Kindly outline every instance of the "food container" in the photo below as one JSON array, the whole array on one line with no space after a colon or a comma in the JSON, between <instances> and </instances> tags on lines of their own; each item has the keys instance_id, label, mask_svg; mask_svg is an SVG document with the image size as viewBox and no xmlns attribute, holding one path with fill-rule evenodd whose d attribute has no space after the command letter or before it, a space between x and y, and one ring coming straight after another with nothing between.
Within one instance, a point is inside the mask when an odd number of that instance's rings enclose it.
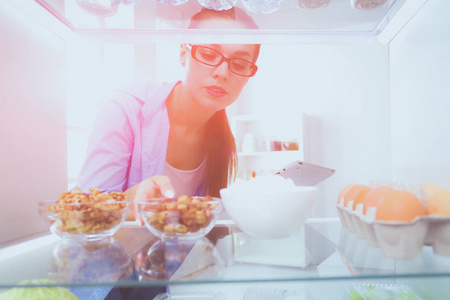
<instances>
[{"instance_id":1,"label":"food container","mask_svg":"<svg viewBox=\"0 0 450 300\"><path fill-rule=\"evenodd\" d=\"M296 186L285 183L285 179L280 176L273 175L271 176L261 176L249 181L244 181L236 183L229 188L223 189L220 192L225 209L241 230L254 237L268 239L276 239L289 237L305 222L311 211L318 193L318 188L310 186Z\"/></svg>"},{"instance_id":2,"label":"food container","mask_svg":"<svg viewBox=\"0 0 450 300\"><path fill-rule=\"evenodd\" d=\"M144 201L138 202L138 210L143 219L145 224L149 231L161 239L180 240L198 239L203 237L214 227L218 215L222 209L221 199L208 196L204 197L195 197L181 196L176 199L164 198L158 198L148 199Z\"/></svg>"},{"instance_id":3,"label":"food container","mask_svg":"<svg viewBox=\"0 0 450 300\"><path fill-rule=\"evenodd\" d=\"M356 234L351 232L346 228L342 228L339 238L337 248L341 258L346 265L354 271L355 268L360 270L354 272L360 272L361 269L366 269L384 274L391 272L395 272L396 266L394 258L386 257L379 247L373 247L369 245L365 239L358 238Z\"/></svg>"},{"instance_id":4,"label":"food container","mask_svg":"<svg viewBox=\"0 0 450 300\"><path fill-rule=\"evenodd\" d=\"M427 231L427 221L420 217L411 222L380 221L373 222L375 232L379 246L384 254L390 257L404 259L413 258L421 254Z\"/></svg>"},{"instance_id":5,"label":"food container","mask_svg":"<svg viewBox=\"0 0 450 300\"><path fill-rule=\"evenodd\" d=\"M428 229L426 239L426 243L428 242L433 248L434 253L440 255L450 256L450 217L446 217L442 216L433 215L427 217L428 223Z\"/></svg>"},{"instance_id":6,"label":"food container","mask_svg":"<svg viewBox=\"0 0 450 300\"><path fill-rule=\"evenodd\" d=\"M235 6L237 2L237 0L197 0L200 5L208 9L212 9L217 11L228 10Z\"/></svg>"},{"instance_id":7,"label":"food container","mask_svg":"<svg viewBox=\"0 0 450 300\"><path fill-rule=\"evenodd\" d=\"M421 254L423 246L432 246L435 254L441 255L450 256L450 217L433 215L421 216L410 222L390 221L381 221L375 219L376 208L370 208L366 215L355 212L350 212L348 209L342 208L338 205L338 209L343 215L352 217L351 221L351 226L345 226L351 231L357 233L363 231L363 235L357 234L358 237L367 241L370 246L379 247L387 257L403 259L413 258ZM340 221L348 222L344 216ZM355 221L356 216L359 222Z\"/></svg>"},{"instance_id":8,"label":"food container","mask_svg":"<svg viewBox=\"0 0 450 300\"><path fill-rule=\"evenodd\" d=\"M344 210L344 206L343 204L344 200L342 199L340 199L338 203L336 205L338 213L338 216L340 220L342 226L344 227L348 227L346 218Z\"/></svg>"},{"instance_id":9,"label":"food container","mask_svg":"<svg viewBox=\"0 0 450 300\"><path fill-rule=\"evenodd\" d=\"M303 225L299 230L289 237L281 239L264 239L252 237L244 232L232 232L233 246L233 263L245 263L269 265L290 267L291 268L304 268L309 266L315 262L309 250L305 247L306 241L306 231Z\"/></svg>"},{"instance_id":10,"label":"food container","mask_svg":"<svg viewBox=\"0 0 450 300\"><path fill-rule=\"evenodd\" d=\"M313 11L322 9L326 7L330 4L331 0L296 0L296 2L295 2L297 7L303 9L310 11Z\"/></svg>"},{"instance_id":11,"label":"food container","mask_svg":"<svg viewBox=\"0 0 450 300\"><path fill-rule=\"evenodd\" d=\"M288 151L294 151L299 150L299 144L297 140L291 140L283 143L283 150Z\"/></svg>"},{"instance_id":12,"label":"food container","mask_svg":"<svg viewBox=\"0 0 450 300\"><path fill-rule=\"evenodd\" d=\"M353 200L347 203L347 206L344 206L343 209L343 214L347 226L351 232L356 232L356 226L352 217L352 215L351 213L353 204Z\"/></svg>"},{"instance_id":13,"label":"food container","mask_svg":"<svg viewBox=\"0 0 450 300\"><path fill-rule=\"evenodd\" d=\"M403 259L413 258L421 254L423 246L432 246L435 254L441 255L450 256L450 217L433 215L419 217L410 222L390 221L385 221L375 220L376 208L370 208L366 215L353 213L351 216L359 216L360 225L356 225L352 223L353 232L357 233L360 229L364 232L363 236L358 236L359 238L364 239L368 242L370 246L379 247L387 257ZM343 209L338 206L338 211L341 210L343 214L350 215L351 213L347 210ZM362 226L358 230L353 226ZM346 227L351 231L349 226Z\"/></svg>"},{"instance_id":14,"label":"food container","mask_svg":"<svg viewBox=\"0 0 450 300\"><path fill-rule=\"evenodd\" d=\"M189 280L205 278L211 279L220 278L225 264L223 260L213 244L206 237L198 240L159 240L151 246L147 253L142 265L138 268L141 275L145 278L151 280Z\"/></svg>"},{"instance_id":15,"label":"food container","mask_svg":"<svg viewBox=\"0 0 450 300\"><path fill-rule=\"evenodd\" d=\"M342 191L336 206L342 226L348 228L350 232L355 232L360 239L366 240L369 245L373 247L378 247L387 258L408 259L421 255L423 246L432 246L434 253L439 255L450 256L450 216L447 216L445 202L447 200L445 193L442 197L443 201L442 208L433 210L427 214L420 214L423 210L426 212L425 203L426 200L424 188L422 188L426 185L414 184L406 186L402 183L397 183L393 184L384 182L378 185L371 185L374 189L380 187L392 187L392 192L399 191L406 191L406 193L397 193L396 198L392 198L384 203L391 203L392 208L388 210L384 209L383 214L396 208L392 201L395 199L402 199L402 204L405 208L397 210L401 213L411 211L411 207L405 206L403 198L409 194L414 195L424 206L413 220L405 218L402 214L403 221L395 221L395 216L390 215L384 220L380 220L376 219L378 205L373 206L373 200L376 198L369 199L365 198L363 203L358 203L355 208L352 199L348 198L348 203L344 206L344 199L352 187L358 185L354 184L346 186ZM380 197L385 197L390 191L379 189L377 194L372 194ZM365 208L365 213L362 205L367 205ZM436 189L435 185L430 188ZM342 250L346 247L341 246Z\"/></svg>"},{"instance_id":16,"label":"food container","mask_svg":"<svg viewBox=\"0 0 450 300\"><path fill-rule=\"evenodd\" d=\"M359 238L366 238L364 229L363 231L363 226L362 222L361 217L363 214L363 204L358 204L355 210L350 210L349 213L351 220L353 224L353 227Z\"/></svg>"},{"instance_id":17,"label":"food container","mask_svg":"<svg viewBox=\"0 0 450 300\"><path fill-rule=\"evenodd\" d=\"M104 239L79 243L71 239L62 239L53 250L53 257L50 270L48 277L58 282L70 283L79 282L113 282L129 278L133 273L133 262L126 252L122 245L113 238L106 238Z\"/></svg>"},{"instance_id":18,"label":"food container","mask_svg":"<svg viewBox=\"0 0 450 300\"><path fill-rule=\"evenodd\" d=\"M119 229L125 220L131 206L131 200L126 200L123 193L114 192L110 193L101 193L96 189L94 193L90 195L79 191L71 192L65 192L58 201L51 200L43 201L38 204L39 213L43 216L50 228L51 232L63 238L69 238L79 240L95 240L110 237Z\"/></svg>"},{"instance_id":19,"label":"food container","mask_svg":"<svg viewBox=\"0 0 450 300\"><path fill-rule=\"evenodd\" d=\"M385 0L350 0L351 6L356 9L365 11L370 10L377 9L382 7L389 1Z\"/></svg>"},{"instance_id":20,"label":"food container","mask_svg":"<svg viewBox=\"0 0 450 300\"><path fill-rule=\"evenodd\" d=\"M282 141L276 140L272 140L270 143L270 150L273 151L282 151L282 143L283 145Z\"/></svg>"},{"instance_id":21,"label":"food container","mask_svg":"<svg viewBox=\"0 0 450 300\"><path fill-rule=\"evenodd\" d=\"M103 17L110 17L116 14L118 10L118 5L116 2L115 4L113 0L77 0L76 2L79 7L88 13L96 16Z\"/></svg>"},{"instance_id":22,"label":"food container","mask_svg":"<svg viewBox=\"0 0 450 300\"><path fill-rule=\"evenodd\" d=\"M245 9L253 13L261 13L268 14L276 11L279 10L283 2L283 0L242 0L242 4L243 4Z\"/></svg>"},{"instance_id":23,"label":"food container","mask_svg":"<svg viewBox=\"0 0 450 300\"><path fill-rule=\"evenodd\" d=\"M374 246L374 247L378 246L378 243L373 224L374 220L375 222L375 217L376 209L370 208L369 208L367 213L366 215L362 215L358 216L360 217L362 229L364 233L364 237L367 241L370 246Z\"/></svg>"}]
</instances>

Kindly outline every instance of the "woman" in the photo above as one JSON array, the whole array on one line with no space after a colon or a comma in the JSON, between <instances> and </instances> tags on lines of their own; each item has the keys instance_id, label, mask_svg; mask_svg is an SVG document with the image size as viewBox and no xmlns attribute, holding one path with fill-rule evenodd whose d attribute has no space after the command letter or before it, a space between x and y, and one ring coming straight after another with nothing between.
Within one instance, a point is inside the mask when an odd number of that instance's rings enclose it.
<instances>
[{"instance_id":1,"label":"woman","mask_svg":"<svg viewBox=\"0 0 450 300\"><path fill-rule=\"evenodd\" d=\"M255 63L259 53L259 45L225 44L193 45L184 43L180 48L180 62L185 70L185 78L175 83L160 83L139 85L130 90L118 92L118 96L104 106L94 126L86 159L78 179L78 186L85 192L90 186L106 191L123 191L136 202L146 198L163 196L172 198L176 195L204 195L219 196L219 190L225 187L234 179L237 166L236 145L228 124L225 108L235 102L244 87L257 70ZM188 28L208 29L213 28L248 29L257 28L253 20L240 9L234 8L227 11L218 11L203 9L191 18Z\"/></svg>"}]
</instances>

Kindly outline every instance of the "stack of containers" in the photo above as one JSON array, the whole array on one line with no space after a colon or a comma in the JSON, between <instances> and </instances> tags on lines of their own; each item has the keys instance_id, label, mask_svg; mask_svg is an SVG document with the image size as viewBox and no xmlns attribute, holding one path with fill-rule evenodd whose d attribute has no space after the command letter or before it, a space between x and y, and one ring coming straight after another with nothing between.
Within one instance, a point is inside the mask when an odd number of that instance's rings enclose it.
<instances>
[{"instance_id":1,"label":"stack of containers","mask_svg":"<svg viewBox=\"0 0 450 300\"><path fill-rule=\"evenodd\" d=\"M357 234L359 238L366 239L369 245L380 248L384 255L394 258L406 259L415 257L421 254L423 245L433 246L434 254L450 256L450 189L445 189L433 183L406 186L399 183L395 184L388 182L372 182L368 185L360 184L349 184L341 190L337 204L337 209L342 225Z\"/></svg>"}]
</instances>

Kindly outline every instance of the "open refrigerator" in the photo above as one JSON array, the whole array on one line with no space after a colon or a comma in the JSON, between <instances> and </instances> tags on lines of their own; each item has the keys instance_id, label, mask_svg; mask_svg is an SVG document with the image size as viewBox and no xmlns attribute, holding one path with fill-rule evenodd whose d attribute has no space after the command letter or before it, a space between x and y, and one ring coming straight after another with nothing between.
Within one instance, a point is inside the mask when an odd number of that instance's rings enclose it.
<instances>
[{"instance_id":1,"label":"open refrigerator","mask_svg":"<svg viewBox=\"0 0 450 300\"><path fill-rule=\"evenodd\" d=\"M171 285L172 298L216 299L369 299L377 292L384 292L380 297L402 295L411 299L445 299L449 296L450 256L435 254L430 246L424 246L421 254L413 259L390 258L342 225L335 205L342 187L352 183L366 184L382 180L410 185L433 183L450 189L450 88L447 72L450 67L450 24L448 20L449 2L442 0L368 0L200 1L19 0L0 0L0 92L1 96L0 125L2 142L0 167L2 194L0 214L0 293L16 287L21 281L64 274L68 276L49 285L82 290L80 299L89 299L104 286L142 289ZM210 245L197 244L192 251L206 251L213 256L195 264L213 263L214 269L199 276L178 274L170 280L122 280L136 258L136 250L151 240L147 231L126 222L115 241L97 247L108 250L101 254L108 258L119 254L131 258L109 266L115 270L121 269L121 277L84 277L77 281L71 276L81 269L61 259L71 247L50 234L37 209L38 201L57 198L61 192L73 186L82 163L93 121L99 106L110 90L138 82L176 80L182 71L178 58L181 43L201 44L232 43L261 44L258 75L251 79L238 99L227 111L238 149L240 178L269 173L293 160L301 160L336 169L336 174L318 185L319 193L311 214L298 236L301 246L286 243L286 247L301 247L300 258L289 264L265 264L262 257L257 263L240 263L247 253L236 251L236 245L252 245L237 233L212 252ZM237 6L245 10L260 27L253 30L185 29L188 19L203 6L221 9ZM85 274L101 267L92 262L88 251L82 259ZM269 243L262 246L276 249L283 248ZM49 284L34 282L31 287Z\"/></svg>"}]
</instances>

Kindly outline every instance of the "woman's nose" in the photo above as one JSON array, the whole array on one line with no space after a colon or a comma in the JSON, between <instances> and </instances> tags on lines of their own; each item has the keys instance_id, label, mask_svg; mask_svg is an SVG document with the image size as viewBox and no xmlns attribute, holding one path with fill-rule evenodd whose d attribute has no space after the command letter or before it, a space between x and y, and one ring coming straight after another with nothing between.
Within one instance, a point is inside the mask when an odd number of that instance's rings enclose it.
<instances>
[{"instance_id":1,"label":"woman's nose","mask_svg":"<svg viewBox=\"0 0 450 300\"><path fill-rule=\"evenodd\" d=\"M213 77L218 77L227 78L229 75L229 67L228 62L223 61L220 65L216 66L213 71Z\"/></svg>"}]
</instances>

